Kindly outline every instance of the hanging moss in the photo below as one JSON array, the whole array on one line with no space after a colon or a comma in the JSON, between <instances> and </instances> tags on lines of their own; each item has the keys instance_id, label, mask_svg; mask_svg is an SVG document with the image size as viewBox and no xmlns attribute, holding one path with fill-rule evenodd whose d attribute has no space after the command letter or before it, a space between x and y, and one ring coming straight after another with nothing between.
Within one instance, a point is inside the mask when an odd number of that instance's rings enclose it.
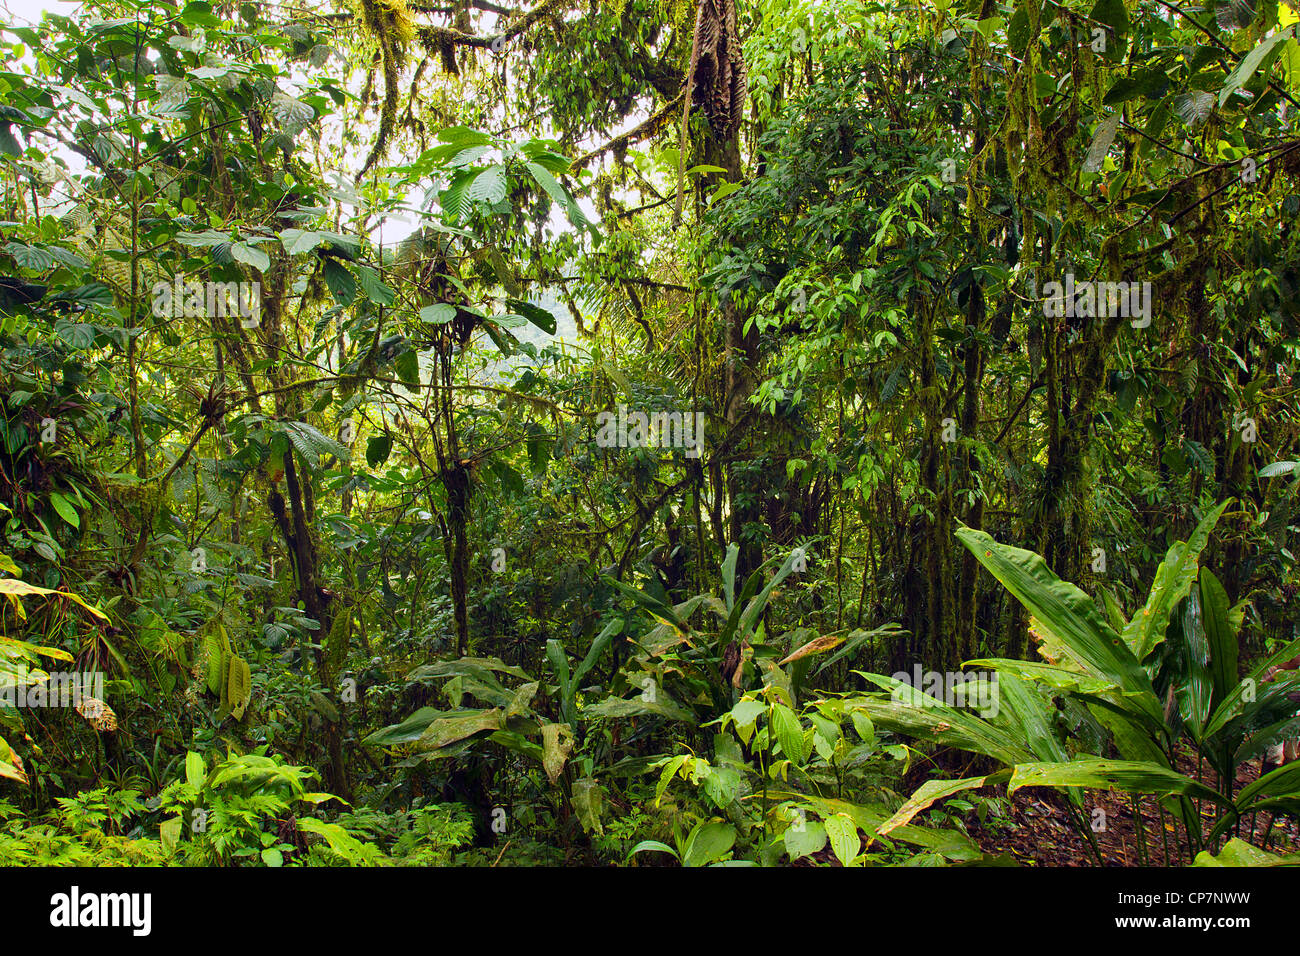
<instances>
[{"instance_id":1,"label":"hanging moss","mask_svg":"<svg viewBox=\"0 0 1300 956\"><path fill-rule=\"evenodd\" d=\"M358 182L377 162L391 139L396 123L398 109L400 74L406 63L406 48L415 36L415 26L404 0L358 0L359 6L357 11L360 22L378 43L385 86L379 129L374 146L357 177Z\"/></svg>"}]
</instances>

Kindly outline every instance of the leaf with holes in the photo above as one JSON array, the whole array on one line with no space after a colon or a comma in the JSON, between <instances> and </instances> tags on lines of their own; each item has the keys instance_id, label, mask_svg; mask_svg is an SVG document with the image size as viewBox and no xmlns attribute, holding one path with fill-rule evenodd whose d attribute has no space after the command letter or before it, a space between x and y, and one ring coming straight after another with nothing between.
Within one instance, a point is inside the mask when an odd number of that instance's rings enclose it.
<instances>
[{"instance_id":1,"label":"leaf with holes","mask_svg":"<svg viewBox=\"0 0 1300 956\"><path fill-rule=\"evenodd\" d=\"M825 818L823 822L831 847L842 866L848 866L857 855L861 847L861 843L856 824L847 813L836 813Z\"/></svg>"}]
</instances>

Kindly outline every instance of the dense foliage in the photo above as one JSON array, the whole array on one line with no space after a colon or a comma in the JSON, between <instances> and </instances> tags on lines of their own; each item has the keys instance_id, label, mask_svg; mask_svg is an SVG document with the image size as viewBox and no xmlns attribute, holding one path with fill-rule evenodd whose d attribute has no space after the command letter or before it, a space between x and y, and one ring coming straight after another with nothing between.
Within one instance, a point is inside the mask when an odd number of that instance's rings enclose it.
<instances>
[{"instance_id":1,"label":"dense foliage","mask_svg":"<svg viewBox=\"0 0 1300 956\"><path fill-rule=\"evenodd\" d=\"M109 865L1004 864L1028 787L1075 826L1080 862L1115 862L1105 820L1126 813L1142 862L1277 862L1294 849L1300 802L1299 736L1296 532L1300 532L1300 232L1300 21L1293 0L1046 0L824 0L541 0L519 3L335 0L312 7L249 0L89 0L73 12L0 29L0 713L0 862ZM60 674L99 678L70 705L55 698Z\"/></svg>"}]
</instances>

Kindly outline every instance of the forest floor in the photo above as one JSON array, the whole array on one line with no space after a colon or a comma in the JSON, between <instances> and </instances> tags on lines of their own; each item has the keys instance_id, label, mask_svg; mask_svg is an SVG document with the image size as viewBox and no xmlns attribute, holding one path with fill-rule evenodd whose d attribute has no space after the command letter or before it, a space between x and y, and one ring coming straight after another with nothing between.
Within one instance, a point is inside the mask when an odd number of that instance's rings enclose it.
<instances>
[{"instance_id":1,"label":"forest floor","mask_svg":"<svg viewBox=\"0 0 1300 956\"><path fill-rule=\"evenodd\" d=\"M1096 858L1086 839L1071 824L1065 798L1056 792L1038 788L1024 788L1011 797L1012 810L1010 820L989 818L986 825L968 824L969 833L985 852L996 855L1006 853L1024 866L1097 866ZM1140 802L1145 841L1138 838L1132 798L1124 793L1086 790L1086 820L1104 821L1104 827L1093 834L1104 865L1118 867L1185 865L1190 862L1184 832L1167 811L1162 818L1154 800L1148 797ZM1300 823L1280 817L1274 823L1270 851L1283 853L1300 847ZM1270 815L1262 812L1253 823L1248 815L1235 835L1261 847ZM1252 760L1238 769L1236 791L1253 782L1259 777L1259 760ZM1194 758L1184 757L1179 763L1179 771L1191 777L1198 776ZM1213 806L1205 805L1201 810L1207 834L1215 822ZM1217 789L1216 775L1205 766L1200 777L1206 785ZM1145 863L1141 853L1145 842ZM1094 812L1104 810L1104 818Z\"/></svg>"}]
</instances>

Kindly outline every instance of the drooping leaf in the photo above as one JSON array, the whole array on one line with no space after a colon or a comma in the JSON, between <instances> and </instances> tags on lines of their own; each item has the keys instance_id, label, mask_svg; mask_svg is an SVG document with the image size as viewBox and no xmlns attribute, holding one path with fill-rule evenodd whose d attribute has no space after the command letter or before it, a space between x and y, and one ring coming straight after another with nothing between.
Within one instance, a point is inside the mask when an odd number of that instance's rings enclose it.
<instances>
[{"instance_id":1,"label":"drooping leaf","mask_svg":"<svg viewBox=\"0 0 1300 956\"><path fill-rule=\"evenodd\" d=\"M1088 758L1068 762L1026 763L1015 766L1008 787L1008 795L1023 787L1043 786L1056 787L1083 787L1093 789L1164 795L1182 795L1223 804L1227 802L1222 795L1195 780L1160 765L1142 762Z\"/></svg>"},{"instance_id":2,"label":"drooping leaf","mask_svg":"<svg viewBox=\"0 0 1300 956\"><path fill-rule=\"evenodd\" d=\"M1119 128L1120 112L1113 112L1099 123L1096 128L1091 142L1084 159L1082 168L1084 172L1098 172L1102 171L1105 158L1107 153L1114 141Z\"/></svg>"},{"instance_id":3,"label":"drooping leaf","mask_svg":"<svg viewBox=\"0 0 1300 956\"><path fill-rule=\"evenodd\" d=\"M1219 94L1219 106L1222 107L1233 94L1249 82L1266 58L1279 44L1296 37L1296 27L1292 26L1285 29L1280 29L1258 43L1239 63L1226 80Z\"/></svg>"},{"instance_id":4,"label":"drooping leaf","mask_svg":"<svg viewBox=\"0 0 1300 956\"><path fill-rule=\"evenodd\" d=\"M1121 637L1138 660L1144 660L1164 639L1170 616L1174 608L1187 594L1197 575L1200 555L1208 543L1210 534L1229 503L1224 501L1204 517L1187 542L1176 542L1170 549L1158 569L1145 606L1134 614Z\"/></svg>"}]
</instances>

